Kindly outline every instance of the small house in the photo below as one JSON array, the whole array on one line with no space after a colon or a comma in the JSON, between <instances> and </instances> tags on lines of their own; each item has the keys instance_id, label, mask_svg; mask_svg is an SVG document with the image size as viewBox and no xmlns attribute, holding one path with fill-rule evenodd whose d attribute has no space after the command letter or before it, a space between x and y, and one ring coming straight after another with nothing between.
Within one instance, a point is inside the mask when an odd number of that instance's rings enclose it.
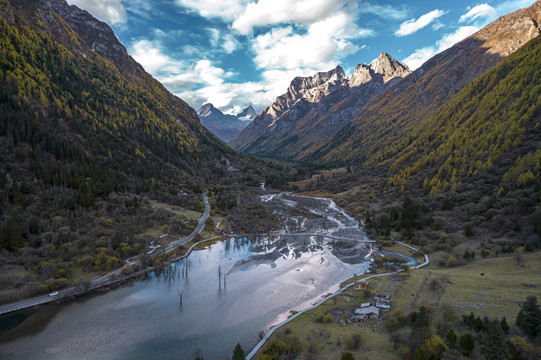
<instances>
[{"instance_id":1,"label":"small house","mask_svg":"<svg viewBox=\"0 0 541 360\"><path fill-rule=\"evenodd\" d=\"M355 310L355 315L351 318L360 322L365 320L378 318L380 314L380 310L377 307L373 306L369 306L367 307L359 308Z\"/></svg>"}]
</instances>

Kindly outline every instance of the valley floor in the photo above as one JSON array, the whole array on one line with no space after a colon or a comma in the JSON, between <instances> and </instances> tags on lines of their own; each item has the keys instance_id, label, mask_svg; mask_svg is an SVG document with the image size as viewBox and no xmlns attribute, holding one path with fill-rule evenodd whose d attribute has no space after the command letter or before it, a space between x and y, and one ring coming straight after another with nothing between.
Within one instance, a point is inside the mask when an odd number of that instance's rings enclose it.
<instances>
[{"instance_id":1,"label":"valley floor","mask_svg":"<svg viewBox=\"0 0 541 360\"><path fill-rule=\"evenodd\" d=\"M541 252L536 252L523 255L518 264L515 257L509 256L480 259L459 267L437 267L433 264L423 268L407 272L409 276L406 280L395 280L391 277L379 277L368 280L370 292L390 294L392 298L391 310L401 309L406 315L424 305L434 314L433 327L440 327L441 314L453 310L457 319L472 312L481 318L485 316L501 318L505 316L513 333L518 334L518 330L513 325L522 303L528 295L540 296L540 291L538 287L541 282ZM266 344L254 359L264 359L263 351L271 344L277 344L280 340L287 344L297 343L300 350L296 358L338 359L344 351L351 352L355 359L398 359L402 358L390 339L390 335L395 332L400 335L402 343L398 347L405 346L410 333L407 327L400 328L392 332L387 330L385 319L389 318L390 312L383 313L381 318L362 323L353 323L346 321L345 327L339 323L342 319L335 316L357 308L366 301L362 290L356 291L351 288L343 293L347 295L338 300L329 300L318 307L303 314L275 332ZM318 322L315 317L319 314L334 314L334 320L329 323ZM353 334L361 335L361 344L357 349L352 343Z\"/></svg>"}]
</instances>

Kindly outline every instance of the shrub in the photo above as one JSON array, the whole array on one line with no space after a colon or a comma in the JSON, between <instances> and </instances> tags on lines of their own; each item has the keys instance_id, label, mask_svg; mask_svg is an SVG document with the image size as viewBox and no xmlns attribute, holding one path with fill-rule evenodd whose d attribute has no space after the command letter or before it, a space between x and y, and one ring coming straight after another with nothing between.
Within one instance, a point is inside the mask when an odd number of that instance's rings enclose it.
<instances>
[{"instance_id":1,"label":"shrub","mask_svg":"<svg viewBox=\"0 0 541 360\"><path fill-rule=\"evenodd\" d=\"M359 334L353 334L350 339L349 341L348 339L346 346L347 344L348 349L353 350L359 349L361 344L361 335Z\"/></svg>"},{"instance_id":2,"label":"shrub","mask_svg":"<svg viewBox=\"0 0 541 360\"><path fill-rule=\"evenodd\" d=\"M329 322L333 320L333 316L329 314L325 314L321 313L319 314L317 314L315 318L317 322L325 322L325 323Z\"/></svg>"}]
</instances>

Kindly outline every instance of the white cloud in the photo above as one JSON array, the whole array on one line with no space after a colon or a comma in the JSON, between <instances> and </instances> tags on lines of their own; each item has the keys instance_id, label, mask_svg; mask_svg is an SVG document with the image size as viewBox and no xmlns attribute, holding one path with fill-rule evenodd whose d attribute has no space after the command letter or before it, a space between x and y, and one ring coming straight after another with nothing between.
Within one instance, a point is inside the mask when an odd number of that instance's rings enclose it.
<instances>
[{"instance_id":1,"label":"white cloud","mask_svg":"<svg viewBox=\"0 0 541 360\"><path fill-rule=\"evenodd\" d=\"M157 74L161 72L178 72L180 69L180 63L172 58L162 53L159 47L154 42L144 39L132 43L130 49L130 53L133 58L144 67L146 71L153 74Z\"/></svg>"},{"instance_id":2,"label":"white cloud","mask_svg":"<svg viewBox=\"0 0 541 360\"><path fill-rule=\"evenodd\" d=\"M359 29L352 20L350 14L342 13L336 13L309 26L305 34L297 34L291 26L275 28L270 32L257 36L253 41L252 47L256 55L254 60L257 66L264 69L291 69L307 67L311 69L326 70L334 67L340 58L355 53L360 49L348 39L358 38L360 33Z\"/></svg>"},{"instance_id":3,"label":"white cloud","mask_svg":"<svg viewBox=\"0 0 541 360\"><path fill-rule=\"evenodd\" d=\"M126 10L122 4L121 0L66 0L71 5L75 5L80 8L86 10L90 13L95 17L100 20L112 25L124 23L127 21Z\"/></svg>"},{"instance_id":4,"label":"white cloud","mask_svg":"<svg viewBox=\"0 0 541 360\"><path fill-rule=\"evenodd\" d=\"M245 103L247 98L252 101L251 94L266 94L265 85L266 81L259 83L246 83L240 84L228 83L224 82L233 76L233 73L214 65L211 60L205 59L194 61L183 61L177 60L168 55L164 54L159 42L144 39L131 43L130 52L133 58L141 64L148 72L153 74L166 88L180 96L196 108L206 102L210 102L226 111L231 111L240 103ZM267 96L256 96L256 98L268 100Z\"/></svg>"},{"instance_id":5,"label":"white cloud","mask_svg":"<svg viewBox=\"0 0 541 360\"><path fill-rule=\"evenodd\" d=\"M239 104L245 105L247 98L258 110L268 106L281 94L285 92L292 79L298 76L307 76L319 71L326 71L335 67L343 57L357 52L359 48L352 40L374 36L375 32L371 29L358 27L355 23L358 12L357 2L352 0L254 0L238 13L225 11L222 15L216 11L210 12L203 7L210 1L175 0L197 11L203 16L212 17L218 16L227 21L232 20L230 27L240 34L250 34L255 27L280 24L267 31L256 36L247 38L253 52L255 65L262 70L262 80L257 82L234 83L218 80L228 76L227 72L221 73L216 68L208 73L201 87L188 88L194 80L192 77L178 75L163 79L164 85L171 89L174 84L186 87L175 92L196 108L209 101L226 113L233 113L238 110ZM242 46L233 34L213 29L207 29L212 48L221 47L227 52L232 52ZM232 6L238 8L243 6L243 1L237 1Z\"/></svg>"},{"instance_id":6,"label":"white cloud","mask_svg":"<svg viewBox=\"0 0 541 360\"><path fill-rule=\"evenodd\" d=\"M218 29L214 28L208 28L207 30L209 33L209 40L210 42L212 47L216 47L218 45L220 38L220 32Z\"/></svg>"},{"instance_id":7,"label":"white cloud","mask_svg":"<svg viewBox=\"0 0 541 360\"><path fill-rule=\"evenodd\" d=\"M339 9L345 5L346 0L259 0L257 3L253 2L247 5L243 12L233 22L232 27L242 34L251 34L253 27L282 23L304 23L309 24L324 19L331 13Z\"/></svg>"},{"instance_id":8,"label":"white cloud","mask_svg":"<svg viewBox=\"0 0 541 360\"><path fill-rule=\"evenodd\" d=\"M131 0L127 1L123 1L127 11L131 15L136 15L136 17L130 17L130 20L134 19L137 23L138 19L136 18L139 17L148 20L153 20L151 19L166 16L157 6L156 8L155 3L147 0Z\"/></svg>"},{"instance_id":9,"label":"white cloud","mask_svg":"<svg viewBox=\"0 0 541 360\"><path fill-rule=\"evenodd\" d=\"M223 34L220 30L213 28L208 28L207 30L209 33L209 40L213 49L220 48L228 54L230 54L242 47L241 43L230 33Z\"/></svg>"},{"instance_id":10,"label":"white cloud","mask_svg":"<svg viewBox=\"0 0 541 360\"><path fill-rule=\"evenodd\" d=\"M489 5L485 3L486 4L481 4L474 7L469 10L466 14L462 15L459 19L459 23L467 22L470 23L478 18L482 17L493 18L496 13L496 9Z\"/></svg>"},{"instance_id":11,"label":"white cloud","mask_svg":"<svg viewBox=\"0 0 541 360\"><path fill-rule=\"evenodd\" d=\"M412 71L419 67L426 61L435 55L449 48L455 44L479 30L479 27L473 26L462 26L452 33L446 34L439 40L437 41L435 45L415 50L415 52L403 60L402 60Z\"/></svg>"},{"instance_id":12,"label":"white cloud","mask_svg":"<svg viewBox=\"0 0 541 360\"><path fill-rule=\"evenodd\" d=\"M418 17L417 21L415 18L409 20L402 23L399 28L394 34L400 37L410 35L427 26L435 20L445 14L445 11L437 9Z\"/></svg>"},{"instance_id":13,"label":"white cloud","mask_svg":"<svg viewBox=\"0 0 541 360\"><path fill-rule=\"evenodd\" d=\"M179 65L176 72L162 72L162 75L157 76L157 79L172 92L191 91L195 86L212 87L220 87L224 84L224 80L233 76L232 72L226 71L221 68L214 66L210 60L206 59L196 61L195 63L189 63L175 62Z\"/></svg>"},{"instance_id":14,"label":"white cloud","mask_svg":"<svg viewBox=\"0 0 541 360\"><path fill-rule=\"evenodd\" d=\"M205 59L197 61L197 62L194 68L196 74L199 78L201 83L212 84L216 84L223 83L225 77L229 77L233 75L231 72L227 72L220 68L213 66L210 60Z\"/></svg>"},{"instance_id":15,"label":"white cloud","mask_svg":"<svg viewBox=\"0 0 541 360\"><path fill-rule=\"evenodd\" d=\"M365 28L359 28L358 35L359 37L364 38L368 37L372 37L376 35L376 33L374 30Z\"/></svg>"},{"instance_id":16,"label":"white cloud","mask_svg":"<svg viewBox=\"0 0 541 360\"><path fill-rule=\"evenodd\" d=\"M230 54L242 47L241 43L231 34L226 34L223 38L222 48L223 48L226 53Z\"/></svg>"},{"instance_id":17,"label":"white cloud","mask_svg":"<svg viewBox=\"0 0 541 360\"><path fill-rule=\"evenodd\" d=\"M399 20L403 19L407 17L408 13L407 9L403 7L401 8L394 7L390 5L383 5L373 4L366 2L360 2L359 7L359 12L363 13L367 13L371 14L376 15L385 19Z\"/></svg>"},{"instance_id":18,"label":"white cloud","mask_svg":"<svg viewBox=\"0 0 541 360\"><path fill-rule=\"evenodd\" d=\"M264 71L262 74L263 79L258 82L230 83L226 82L218 83L210 83L194 91L177 92L176 95L182 98L194 107L198 108L206 103L211 103L225 113L231 114L235 114L239 112L242 104L242 108L246 106L248 100L257 111L260 111L274 102L277 96L284 94L292 79L297 76L306 76L314 74L314 70L307 71L306 69L293 69L291 70L274 70Z\"/></svg>"},{"instance_id":19,"label":"white cloud","mask_svg":"<svg viewBox=\"0 0 541 360\"><path fill-rule=\"evenodd\" d=\"M238 14L242 12L249 0L174 0L177 4L194 10L202 16L212 18L222 18L231 20L235 18Z\"/></svg>"},{"instance_id":20,"label":"white cloud","mask_svg":"<svg viewBox=\"0 0 541 360\"><path fill-rule=\"evenodd\" d=\"M440 30L438 29L442 28L446 26L440 22L436 22L432 25L432 29L435 31Z\"/></svg>"}]
</instances>

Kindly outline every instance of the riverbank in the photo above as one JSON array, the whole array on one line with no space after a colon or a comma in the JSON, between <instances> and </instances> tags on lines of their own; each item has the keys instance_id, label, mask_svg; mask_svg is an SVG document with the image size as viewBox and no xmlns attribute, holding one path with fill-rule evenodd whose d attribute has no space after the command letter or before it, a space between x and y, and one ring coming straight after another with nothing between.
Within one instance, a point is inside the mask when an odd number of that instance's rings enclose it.
<instances>
[{"instance_id":1,"label":"riverbank","mask_svg":"<svg viewBox=\"0 0 541 360\"><path fill-rule=\"evenodd\" d=\"M128 260L126 265L121 268L104 275L100 277L89 281L80 286L59 290L47 295L43 295L24 300L14 303L0 306L0 315L22 310L53 302L64 302L79 296L95 291L119 284L141 276L164 265L162 264L155 266L145 266L143 270L141 263L141 255ZM193 240L203 229L206 221L210 213L210 205L206 193L201 194L205 205L205 209L199 221L197 226L191 234L185 237L177 239L169 244L165 249L160 250L144 255L151 259L162 255L171 253L183 245ZM187 254L179 257L169 258L168 263L181 259L189 254L195 245L190 248ZM140 270L126 274L126 269L130 269L134 266L141 266ZM221 236L201 241L198 243L220 238Z\"/></svg>"},{"instance_id":2,"label":"riverbank","mask_svg":"<svg viewBox=\"0 0 541 360\"><path fill-rule=\"evenodd\" d=\"M407 314L424 306L429 307L434 314L448 313L450 308L458 317L474 311L475 315L501 318L505 316L511 327L520 309L520 305L528 295L539 296L539 287L541 283L541 252L524 254L519 265L513 256L498 257L475 260L463 266L451 267L439 267L433 263L406 273L407 277L380 276L371 278L367 283L371 293L386 293L392 297L392 310L400 309ZM333 299L326 299L318 306L305 312L275 330L268 340L251 359L259 359L267 346L281 339L286 345L295 340L298 347L297 358L310 354L319 359L338 359L344 351L351 352L355 359L398 360L402 358L391 340L383 318L371 320L364 323L346 323L345 327L339 323L339 319L329 323L316 322L317 314L338 313L344 309L359 307L359 303L366 302L363 292L349 288ZM410 334L407 329L402 329L397 333L405 342ZM352 347L351 343L353 335L360 336L360 347Z\"/></svg>"},{"instance_id":3,"label":"riverbank","mask_svg":"<svg viewBox=\"0 0 541 360\"><path fill-rule=\"evenodd\" d=\"M253 358L257 355L260 356L265 343L269 341L274 333L281 328L307 313L313 311L317 311L320 306L327 303L328 301L333 299L344 292L344 291L353 287L356 281L361 280L366 281L373 278L387 276L399 273L405 271L405 269L401 269L396 271L380 274L371 275L363 277L352 277L348 280L346 280L347 284L341 287L339 290L332 294L327 296L312 306L296 313L281 323L271 328L262 339L247 356L246 359L249 360ZM416 269L421 268L429 264L429 259L427 255L408 245L397 241L397 243L409 249L419 253L424 257L425 261L424 263L411 267L411 269Z\"/></svg>"}]
</instances>

